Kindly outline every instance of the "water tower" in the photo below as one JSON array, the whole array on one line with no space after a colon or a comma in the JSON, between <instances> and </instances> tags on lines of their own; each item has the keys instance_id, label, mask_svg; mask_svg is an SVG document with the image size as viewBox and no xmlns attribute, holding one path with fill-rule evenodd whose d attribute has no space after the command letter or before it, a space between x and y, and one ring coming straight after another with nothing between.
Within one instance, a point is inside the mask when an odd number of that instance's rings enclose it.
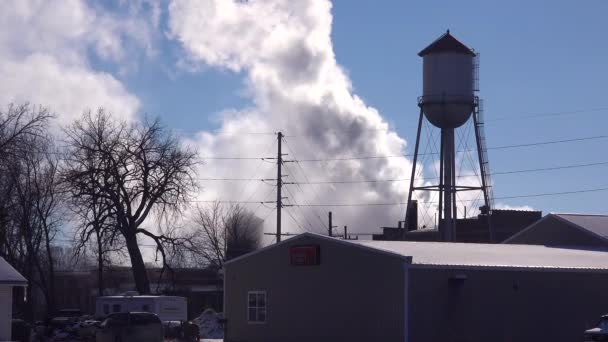
<instances>
[{"instance_id":1,"label":"water tower","mask_svg":"<svg viewBox=\"0 0 608 342\"><path fill-rule=\"evenodd\" d=\"M408 199L405 227L412 226L409 222L414 216L412 201L412 194L416 191L439 191L437 207L439 239L443 241L455 241L457 212L456 192L476 190L483 192L485 204L481 211L489 216L491 209L491 196L487 158L479 100L475 93L477 91L478 57L475 52L452 36L449 30L418 54L423 60L423 94L418 100L420 110ZM455 140L454 131L472 118L474 121L476 146L480 169L480 186L476 187L457 185ZM440 131L439 185L416 186L415 180L422 124L425 118ZM488 227L491 240L492 236L491 227Z\"/></svg>"}]
</instances>

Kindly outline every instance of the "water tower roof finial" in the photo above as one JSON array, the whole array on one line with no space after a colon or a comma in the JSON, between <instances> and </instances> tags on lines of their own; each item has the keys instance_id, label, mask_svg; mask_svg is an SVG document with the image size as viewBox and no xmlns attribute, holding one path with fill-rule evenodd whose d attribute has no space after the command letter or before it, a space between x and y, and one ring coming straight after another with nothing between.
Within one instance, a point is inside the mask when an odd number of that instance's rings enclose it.
<instances>
[{"instance_id":1,"label":"water tower roof finial","mask_svg":"<svg viewBox=\"0 0 608 342\"><path fill-rule=\"evenodd\" d=\"M459 41L450 34L449 28L446 33L441 36L428 46L417 54L422 57L428 54L435 53L450 52L470 55L475 56L475 52L471 49Z\"/></svg>"}]
</instances>

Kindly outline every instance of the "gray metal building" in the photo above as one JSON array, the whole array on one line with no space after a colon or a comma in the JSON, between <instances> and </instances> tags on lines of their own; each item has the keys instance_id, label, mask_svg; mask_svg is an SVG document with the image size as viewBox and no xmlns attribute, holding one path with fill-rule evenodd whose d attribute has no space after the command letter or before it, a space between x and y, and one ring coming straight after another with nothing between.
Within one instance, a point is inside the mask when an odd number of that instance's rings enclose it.
<instances>
[{"instance_id":1,"label":"gray metal building","mask_svg":"<svg viewBox=\"0 0 608 342\"><path fill-rule=\"evenodd\" d=\"M608 215L574 214L561 214L557 213L547 215L538 221L503 242L510 244L532 244L558 246L585 247L608 247Z\"/></svg>"},{"instance_id":2,"label":"gray metal building","mask_svg":"<svg viewBox=\"0 0 608 342\"><path fill-rule=\"evenodd\" d=\"M345 241L308 233L298 236L230 261L225 266L225 316L227 320L227 341L490 341L571 341L582 340L582 332L596 323L600 315L608 312L608 249L581 249L559 248L534 245L480 244L400 241Z\"/></svg>"}]
</instances>

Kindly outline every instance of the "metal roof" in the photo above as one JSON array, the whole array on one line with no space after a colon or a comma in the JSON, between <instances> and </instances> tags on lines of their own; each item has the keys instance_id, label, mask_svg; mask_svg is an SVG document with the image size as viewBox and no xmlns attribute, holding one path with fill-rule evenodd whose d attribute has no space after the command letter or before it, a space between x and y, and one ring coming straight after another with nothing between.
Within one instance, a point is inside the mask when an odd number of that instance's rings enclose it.
<instances>
[{"instance_id":1,"label":"metal roof","mask_svg":"<svg viewBox=\"0 0 608 342\"><path fill-rule=\"evenodd\" d=\"M502 244L460 243L436 242L402 241L348 240L343 240L318 234L307 232L233 259L223 265L228 266L233 263L242 261L273 248L286 244L291 244L302 238L309 237L319 239L383 254L389 257L397 257L412 265L422 267L438 267L511 268L544 269L551 270L557 269L580 270L603 270L608 271L608 248L582 248L555 247L536 245Z\"/></svg>"},{"instance_id":2,"label":"metal roof","mask_svg":"<svg viewBox=\"0 0 608 342\"><path fill-rule=\"evenodd\" d=\"M555 214L549 214L557 217L567 221L572 224L576 225L577 227L588 231L600 236L608 239L608 215L575 214L565 214L557 213Z\"/></svg>"},{"instance_id":3,"label":"metal roof","mask_svg":"<svg viewBox=\"0 0 608 342\"><path fill-rule=\"evenodd\" d=\"M561 247L552 247L536 245L496 244L462 243L430 242L398 241L366 241L361 240L350 242L379 250L405 256L412 256L412 265L461 266L484 267L569 269L603 269L608 270L608 249L576 249Z\"/></svg>"},{"instance_id":4,"label":"metal roof","mask_svg":"<svg viewBox=\"0 0 608 342\"><path fill-rule=\"evenodd\" d=\"M453 52L462 54L466 54L474 56L476 55L474 51L462 43L452 36L448 29L448 31L433 42L417 54L422 57L428 54L434 53Z\"/></svg>"},{"instance_id":5,"label":"metal roof","mask_svg":"<svg viewBox=\"0 0 608 342\"><path fill-rule=\"evenodd\" d=\"M6 261L0 256L0 285L27 285L27 280L17 271Z\"/></svg>"}]
</instances>

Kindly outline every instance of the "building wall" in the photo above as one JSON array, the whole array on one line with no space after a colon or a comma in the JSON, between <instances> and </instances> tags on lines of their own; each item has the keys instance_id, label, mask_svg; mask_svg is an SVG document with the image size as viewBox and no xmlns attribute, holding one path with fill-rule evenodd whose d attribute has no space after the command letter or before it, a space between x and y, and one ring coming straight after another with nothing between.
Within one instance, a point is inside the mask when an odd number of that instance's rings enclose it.
<instances>
[{"instance_id":1,"label":"building wall","mask_svg":"<svg viewBox=\"0 0 608 342\"><path fill-rule=\"evenodd\" d=\"M602 314L608 313L608 297L605 292L608 287L608 273L529 270L531 271L496 270L475 270L423 269L417 268L410 271L409 294L410 299L409 316L410 342L436 341L553 341L582 341L583 332L594 325ZM466 281L449 280L455 275L467 276Z\"/></svg>"},{"instance_id":2,"label":"building wall","mask_svg":"<svg viewBox=\"0 0 608 342\"><path fill-rule=\"evenodd\" d=\"M491 241L490 236L487 215L480 215L466 219L462 218L457 219L456 228L456 241L461 242L480 243L501 242L521 231L542 218L542 211L525 211L498 209L492 210L492 219L493 238ZM392 241L396 240L419 241L440 241L437 229L421 229L410 231L404 229L391 227L382 227L383 233L373 235L373 240L387 240Z\"/></svg>"},{"instance_id":3,"label":"building wall","mask_svg":"<svg viewBox=\"0 0 608 342\"><path fill-rule=\"evenodd\" d=\"M398 258L317 238L302 237L227 265L225 269L225 314L228 321L227 341L350 341L403 341L404 329L404 261ZM322 263L318 266L290 266L289 246L307 244L320 244ZM260 290L267 292L267 324L247 324L247 291Z\"/></svg>"},{"instance_id":4,"label":"building wall","mask_svg":"<svg viewBox=\"0 0 608 342\"><path fill-rule=\"evenodd\" d=\"M12 309L12 286L4 285L0 285L0 341L7 341L11 340L11 331Z\"/></svg>"},{"instance_id":5,"label":"building wall","mask_svg":"<svg viewBox=\"0 0 608 342\"><path fill-rule=\"evenodd\" d=\"M581 246L604 247L608 245L603 239L594 236L568 224L561 220L552 216L548 216L543 221L539 222L530 229L526 230L504 242L514 244L532 244L562 246Z\"/></svg>"}]
</instances>

